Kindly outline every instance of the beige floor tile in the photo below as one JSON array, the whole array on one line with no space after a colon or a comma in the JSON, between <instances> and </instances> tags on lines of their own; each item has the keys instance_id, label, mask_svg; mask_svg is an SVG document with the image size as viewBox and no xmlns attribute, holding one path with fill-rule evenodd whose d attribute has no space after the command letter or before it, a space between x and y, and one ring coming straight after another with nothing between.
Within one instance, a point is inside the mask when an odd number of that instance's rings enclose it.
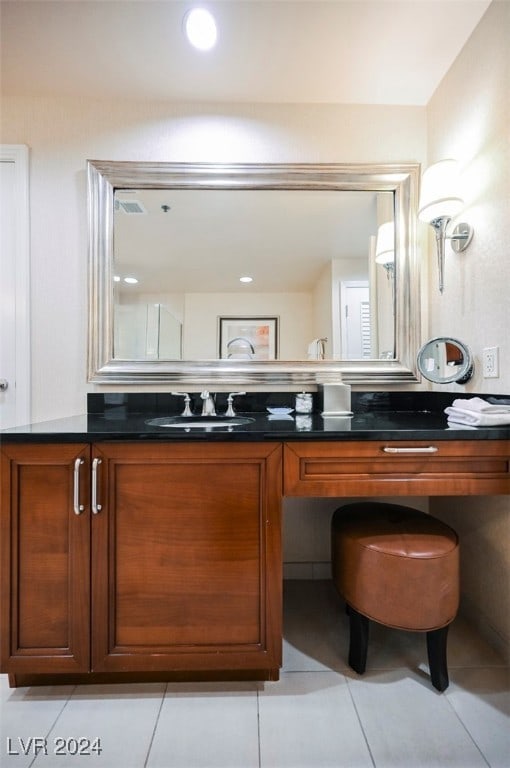
<instances>
[{"instance_id":1,"label":"beige floor tile","mask_svg":"<svg viewBox=\"0 0 510 768\"><path fill-rule=\"evenodd\" d=\"M492 768L508 768L510 764L510 669L483 668L455 670L451 684L446 693L449 701L490 764Z\"/></svg>"},{"instance_id":2,"label":"beige floor tile","mask_svg":"<svg viewBox=\"0 0 510 768\"><path fill-rule=\"evenodd\" d=\"M474 626L460 614L450 626L448 641L448 659L449 667L475 667L486 666L505 667L505 661L498 651L494 648L479 634Z\"/></svg>"},{"instance_id":3,"label":"beige floor tile","mask_svg":"<svg viewBox=\"0 0 510 768\"><path fill-rule=\"evenodd\" d=\"M346 651L348 640L348 628L343 604L329 581L306 581L293 580L284 582L284 619L283 670L288 672L336 670L341 671L347 667L346 658Z\"/></svg>"},{"instance_id":4,"label":"beige floor tile","mask_svg":"<svg viewBox=\"0 0 510 768\"><path fill-rule=\"evenodd\" d=\"M284 592L284 671L318 671L327 669L348 670L349 622L343 601L339 598L331 582L325 581L285 581ZM367 662L367 669L388 669L402 667L413 671L428 664L425 633L399 631L371 622L369 632L369 646ZM500 666L504 665L503 659L476 631L463 617L458 616L450 627L448 640L448 668L459 667Z\"/></svg>"},{"instance_id":5,"label":"beige floor tile","mask_svg":"<svg viewBox=\"0 0 510 768\"><path fill-rule=\"evenodd\" d=\"M29 766L38 750L44 750L49 732L69 700L75 687L68 686L21 687L12 690L8 686L8 679L6 675L1 675L0 681L0 768L25 768Z\"/></svg>"},{"instance_id":6,"label":"beige floor tile","mask_svg":"<svg viewBox=\"0 0 510 768\"><path fill-rule=\"evenodd\" d=\"M446 697L433 689L426 675L398 670L381 670L366 674L361 678L353 676L348 682L377 768L487 768L487 763L455 713Z\"/></svg>"},{"instance_id":7,"label":"beige floor tile","mask_svg":"<svg viewBox=\"0 0 510 768\"><path fill-rule=\"evenodd\" d=\"M265 684L264 689L259 696L261 768L367 768L372 766L370 755L343 675L333 672L318 672L314 673L284 673L279 683Z\"/></svg>"},{"instance_id":8,"label":"beige floor tile","mask_svg":"<svg viewBox=\"0 0 510 768\"><path fill-rule=\"evenodd\" d=\"M223 683L169 684L148 759L147 768L259 768L257 707L257 683L234 683Z\"/></svg>"},{"instance_id":9,"label":"beige floor tile","mask_svg":"<svg viewBox=\"0 0 510 768\"><path fill-rule=\"evenodd\" d=\"M148 751L164 696L165 683L140 684L79 686L49 734L49 739L53 744L55 739L88 739L93 743L95 739L100 740L101 753L74 755L70 754L58 756L52 755L37 757L33 768L128 768L142 768Z\"/></svg>"}]
</instances>

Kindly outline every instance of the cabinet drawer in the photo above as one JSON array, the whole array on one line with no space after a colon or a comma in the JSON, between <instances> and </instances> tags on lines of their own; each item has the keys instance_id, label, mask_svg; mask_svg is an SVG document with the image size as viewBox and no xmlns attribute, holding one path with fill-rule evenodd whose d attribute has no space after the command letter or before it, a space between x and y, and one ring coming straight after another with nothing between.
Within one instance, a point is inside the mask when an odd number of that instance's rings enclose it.
<instances>
[{"instance_id":1,"label":"cabinet drawer","mask_svg":"<svg viewBox=\"0 0 510 768\"><path fill-rule=\"evenodd\" d=\"M284 495L294 496L462 495L510 494L510 441L364 441L328 442L300 442L286 443L284 451Z\"/></svg>"}]
</instances>

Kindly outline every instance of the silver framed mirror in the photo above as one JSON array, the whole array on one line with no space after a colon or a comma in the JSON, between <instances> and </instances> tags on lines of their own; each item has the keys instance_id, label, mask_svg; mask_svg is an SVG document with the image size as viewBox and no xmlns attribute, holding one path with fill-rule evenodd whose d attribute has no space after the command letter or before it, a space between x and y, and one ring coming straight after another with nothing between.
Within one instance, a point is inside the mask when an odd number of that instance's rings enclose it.
<instances>
[{"instance_id":1,"label":"silver framed mirror","mask_svg":"<svg viewBox=\"0 0 510 768\"><path fill-rule=\"evenodd\" d=\"M417 358L418 369L423 376L431 382L441 384L456 383L463 384L470 380L474 371L473 357L469 348L463 342L451 337L436 337L426 342L419 351Z\"/></svg>"},{"instance_id":2,"label":"silver framed mirror","mask_svg":"<svg viewBox=\"0 0 510 768\"><path fill-rule=\"evenodd\" d=\"M282 165L238 164L234 165L119 162L90 160L88 164L89 248L89 335L88 378L91 383L108 384L168 383L242 385L259 384L311 386L341 378L346 382L364 384L417 382L419 378L414 352L420 340L420 292L416 242L416 211L419 174L419 164L339 165ZM166 192L197 191L207 197L208 192L227 190L233 194L243 191L304 191L311 194L369 191L375 193L391 193L394 228L394 266L384 279L394 281L391 292L393 299L393 348L383 352L376 358L342 359L335 355L326 355L324 359L244 359L218 359L215 353L189 359L152 359L116 354L116 259L115 246L121 235L115 231L115 212L131 193L144 190L162 190ZM165 216L171 206L159 205ZM195 219L195 227L200 228L200 218Z\"/></svg>"}]
</instances>

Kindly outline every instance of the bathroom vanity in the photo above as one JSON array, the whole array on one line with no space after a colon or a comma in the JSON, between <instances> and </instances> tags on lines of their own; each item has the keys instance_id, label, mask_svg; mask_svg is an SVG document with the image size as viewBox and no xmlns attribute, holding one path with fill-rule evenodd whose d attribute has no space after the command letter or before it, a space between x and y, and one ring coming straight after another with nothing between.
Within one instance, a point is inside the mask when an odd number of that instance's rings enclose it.
<instances>
[{"instance_id":1,"label":"bathroom vanity","mask_svg":"<svg viewBox=\"0 0 510 768\"><path fill-rule=\"evenodd\" d=\"M352 419L328 420L315 413L302 422L294 418L273 421L265 412L250 411L250 423L241 427L167 430L146 423L159 412L151 401L149 414L121 406L82 416L7 430L2 433L1 586L1 671L9 674L11 685L84 681L215 679L278 679L282 640L281 500L283 496L321 497L510 494L510 428L449 429L442 411L390 411L377 408L356 413Z\"/></svg>"},{"instance_id":2,"label":"bathroom vanity","mask_svg":"<svg viewBox=\"0 0 510 768\"><path fill-rule=\"evenodd\" d=\"M280 663L281 556L280 551L281 445L273 443L174 445L145 441L137 443L121 442L4 445L2 451L5 472L2 531L4 576L1 584L11 586L3 601L2 670L12 673L105 673L234 670L275 676ZM10 483L11 515L7 495Z\"/></svg>"}]
</instances>

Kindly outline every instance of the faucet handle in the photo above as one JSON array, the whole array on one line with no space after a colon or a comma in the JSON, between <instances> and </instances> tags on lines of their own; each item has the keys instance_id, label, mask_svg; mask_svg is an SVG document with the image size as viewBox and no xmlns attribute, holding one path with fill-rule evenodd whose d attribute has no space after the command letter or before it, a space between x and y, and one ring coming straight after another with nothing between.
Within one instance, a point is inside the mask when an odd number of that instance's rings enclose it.
<instances>
[{"instance_id":1,"label":"faucet handle","mask_svg":"<svg viewBox=\"0 0 510 768\"><path fill-rule=\"evenodd\" d=\"M180 392L172 391L171 395L184 397L184 401L185 405L184 410L181 415L184 416L193 416L190 406L190 401L191 399L188 393L184 392Z\"/></svg>"},{"instance_id":2,"label":"faucet handle","mask_svg":"<svg viewBox=\"0 0 510 768\"><path fill-rule=\"evenodd\" d=\"M236 416L235 412L233 408L233 399L235 396L239 396L246 395L246 392L233 392L228 395L227 400L228 406L225 415L230 417L231 416Z\"/></svg>"}]
</instances>

